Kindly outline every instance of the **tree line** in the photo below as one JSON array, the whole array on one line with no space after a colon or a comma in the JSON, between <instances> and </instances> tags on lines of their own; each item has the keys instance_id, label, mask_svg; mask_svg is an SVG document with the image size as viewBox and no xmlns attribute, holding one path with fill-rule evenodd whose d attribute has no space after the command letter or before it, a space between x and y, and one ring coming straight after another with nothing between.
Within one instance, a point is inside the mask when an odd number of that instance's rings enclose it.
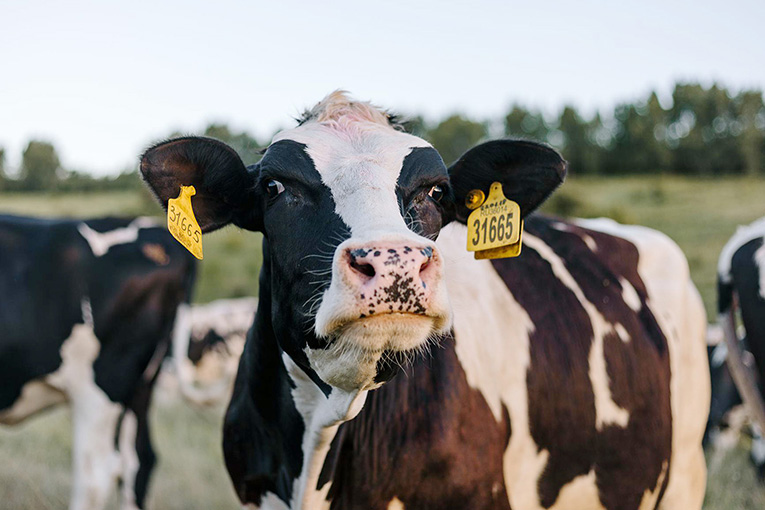
<instances>
[{"instance_id":1,"label":"tree line","mask_svg":"<svg viewBox=\"0 0 765 510\"><path fill-rule=\"evenodd\" d=\"M668 174L696 176L743 175L765 175L765 107L762 90L743 90L735 93L717 84L706 87L697 83L677 83L672 93L671 106L663 107L655 91L636 101L617 104L610 113L585 117L572 105L564 105L555 116L515 103L501 119L472 119L460 114L454 114L435 122L430 122L420 116L411 116L406 129L431 142L448 164L482 140L500 135L542 141L558 149L568 161L572 175L619 175ZM125 172L115 177L94 177L88 174L63 168L52 143L41 140L31 140L23 151L21 164L15 176L10 176L5 167L5 151L0 147L0 190L21 191L56 191L122 189L142 186L136 170ZM268 143L245 132L236 132L224 124L209 124L201 134L222 140L236 149L248 165L260 158L258 150Z\"/></svg>"}]
</instances>

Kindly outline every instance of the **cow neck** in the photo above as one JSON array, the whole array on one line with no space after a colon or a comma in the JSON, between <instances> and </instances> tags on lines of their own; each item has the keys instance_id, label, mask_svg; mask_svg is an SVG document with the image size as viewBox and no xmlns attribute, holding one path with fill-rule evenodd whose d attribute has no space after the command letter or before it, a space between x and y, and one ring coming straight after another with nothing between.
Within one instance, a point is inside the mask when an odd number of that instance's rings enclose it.
<instances>
[{"instance_id":1,"label":"cow neck","mask_svg":"<svg viewBox=\"0 0 765 510\"><path fill-rule=\"evenodd\" d=\"M327 494L331 484L326 484L318 491L319 477L332 441L336 435L339 425L356 417L363 406L368 392L366 390L349 392L334 387L327 396L285 352L282 357L285 366L294 386L291 393L296 407L303 418L305 427L302 439L303 464L299 478L293 487L292 508L303 509L328 507Z\"/></svg>"},{"instance_id":2,"label":"cow neck","mask_svg":"<svg viewBox=\"0 0 765 510\"><path fill-rule=\"evenodd\" d=\"M261 353L268 356L267 364L278 364L278 373L286 372L292 403L303 420L302 437L285 438L289 442L301 442L302 464L299 477L293 482L290 508L299 509L328 508L327 494L331 485L326 483L321 490L317 490L320 474L332 441L340 425L356 417L363 407L368 390L347 391L324 384L313 371L297 364L289 354L282 349L279 340L279 333L274 327L272 319L272 307L269 280L266 250L264 250L264 272L261 276L261 294L254 327L258 338L264 343ZM290 423L277 424L281 430L296 430ZM278 419L288 421L290 416L280 415Z\"/></svg>"}]
</instances>

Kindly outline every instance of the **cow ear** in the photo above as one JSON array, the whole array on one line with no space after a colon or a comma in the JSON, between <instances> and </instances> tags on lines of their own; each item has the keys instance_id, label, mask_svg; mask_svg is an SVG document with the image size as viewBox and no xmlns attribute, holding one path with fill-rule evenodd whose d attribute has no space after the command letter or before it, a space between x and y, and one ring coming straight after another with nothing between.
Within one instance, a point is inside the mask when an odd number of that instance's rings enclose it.
<instances>
[{"instance_id":1,"label":"cow ear","mask_svg":"<svg viewBox=\"0 0 765 510\"><path fill-rule=\"evenodd\" d=\"M248 171L235 150L224 143L210 138L198 137L182 137L157 144L147 150L141 158L140 169L144 179L152 190L163 207L167 209L168 200L178 196L182 186L194 185L196 193L191 200L195 216L203 232L210 232L231 223L250 230L259 230L261 214L256 190L257 166Z\"/></svg>"},{"instance_id":2,"label":"cow ear","mask_svg":"<svg viewBox=\"0 0 765 510\"><path fill-rule=\"evenodd\" d=\"M520 140L495 140L478 145L467 152L449 167L450 180L455 199L454 218L464 224L471 211L465 204L465 198L471 190L480 189L487 197L492 182L500 182L505 196L519 204L522 218L532 212L564 181L567 171L567 163L555 150L545 145L533 142Z\"/></svg>"}]
</instances>

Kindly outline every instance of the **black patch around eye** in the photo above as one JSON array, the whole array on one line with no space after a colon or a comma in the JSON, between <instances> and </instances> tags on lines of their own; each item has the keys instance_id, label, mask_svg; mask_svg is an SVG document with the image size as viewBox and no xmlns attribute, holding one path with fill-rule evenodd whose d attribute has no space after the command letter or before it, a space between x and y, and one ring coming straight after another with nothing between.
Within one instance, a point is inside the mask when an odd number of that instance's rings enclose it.
<instances>
[{"instance_id":1,"label":"black patch around eye","mask_svg":"<svg viewBox=\"0 0 765 510\"><path fill-rule=\"evenodd\" d=\"M445 191L444 186L439 185L435 185L429 190L428 194L432 200L438 203L443 199L445 195Z\"/></svg>"},{"instance_id":2,"label":"black patch around eye","mask_svg":"<svg viewBox=\"0 0 765 510\"><path fill-rule=\"evenodd\" d=\"M404 217L408 227L414 232L418 234L431 239L435 239L443 225L443 211L439 204L434 201L427 193L423 191L412 200L405 212Z\"/></svg>"},{"instance_id":3,"label":"black patch around eye","mask_svg":"<svg viewBox=\"0 0 765 510\"><path fill-rule=\"evenodd\" d=\"M279 180L271 179L266 182L266 189L269 199L273 200L274 199L285 190L284 186Z\"/></svg>"}]
</instances>

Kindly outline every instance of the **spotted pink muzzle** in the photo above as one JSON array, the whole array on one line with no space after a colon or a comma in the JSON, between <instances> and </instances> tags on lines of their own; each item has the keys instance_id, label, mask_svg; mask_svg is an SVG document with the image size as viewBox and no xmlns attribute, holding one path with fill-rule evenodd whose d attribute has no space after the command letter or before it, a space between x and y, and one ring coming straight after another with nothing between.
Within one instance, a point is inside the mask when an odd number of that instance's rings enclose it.
<instances>
[{"instance_id":1,"label":"spotted pink muzzle","mask_svg":"<svg viewBox=\"0 0 765 510\"><path fill-rule=\"evenodd\" d=\"M408 242L383 242L348 248L338 262L340 275L354 296L361 318L372 315L396 312L426 315L431 293L441 274L441 261L434 247Z\"/></svg>"}]
</instances>

